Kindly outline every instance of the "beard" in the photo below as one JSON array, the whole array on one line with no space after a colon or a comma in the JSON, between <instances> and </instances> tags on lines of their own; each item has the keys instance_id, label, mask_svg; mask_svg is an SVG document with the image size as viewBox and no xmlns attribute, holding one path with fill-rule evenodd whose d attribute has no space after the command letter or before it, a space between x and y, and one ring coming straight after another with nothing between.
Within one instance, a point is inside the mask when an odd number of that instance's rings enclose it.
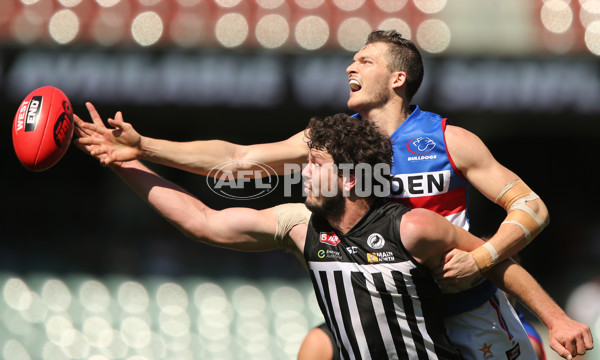
<instances>
[{"instance_id":1,"label":"beard","mask_svg":"<svg viewBox=\"0 0 600 360\"><path fill-rule=\"evenodd\" d=\"M318 201L309 201L308 197L305 202L305 206L314 214L322 217L333 218L338 218L344 213L345 209L345 199L342 191L338 191L334 196L328 197L321 195L315 200L321 200L319 204Z\"/></svg>"},{"instance_id":2,"label":"beard","mask_svg":"<svg viewBox=\"0 0 600 360\"><path fill-rule=\"evenodd\" d=\"M355 95L360 95L359 99L352 99L352 97L348 100L347 105L351 110L358 112L362 111L366 111L383 106L385 104L390 100L390 96L387 89L385 85L377 84L375 88L369 91L370 96L365 93ZM359 93L366 90L364 88L358 91Z\"/></svg>"}]
</instances>

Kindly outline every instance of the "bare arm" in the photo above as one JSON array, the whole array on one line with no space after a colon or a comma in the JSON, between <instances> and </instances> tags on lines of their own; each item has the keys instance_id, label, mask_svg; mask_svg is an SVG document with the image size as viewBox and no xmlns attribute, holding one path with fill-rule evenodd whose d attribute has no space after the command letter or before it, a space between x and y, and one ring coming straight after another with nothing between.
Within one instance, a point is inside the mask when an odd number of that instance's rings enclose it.
<instances>
[{"instance_id":1,"label":"bare arm","mask_svg":"<svg viewBox=\"0 0 600 360\"><path fill-rule=\"evenodd\" d=\"M486 273L487 277L503 290L511 295L526 306L542 321L549 331L549 346L565 359L569 359L573 356L582 355L588 350L593 349L593 341L589 326L575 321L568 317L565 313L543 289L535 279L523 268L509 259L495 266Z\"/></svg>"},{"instance_id":2,"label":"bare arm","mask_svg":"<svg viewBox=\"0 0 600 360\"><path fill-rule=\"evenodd\" d=\"M88 150L95 156L102 157L102 163L107 165L116 161L145 160L200 174L206 175L212 168L228 163L223 170L256 170L255 162L269 165L278 173L283 174L285 164L300 164L307 158L308 150L302 132L282 141L272 143L252 145L239 145L219 140L180 142L145 137L136 132L132 125L124 121L120 112L112 119L108 119L108 124L114 128L106 127L97 111L89 101L86 105L92 119L92 123L85 122L76 117L76 125L80 128L99 136L79 136L76 141L83 146L88 146Z\"/></svg>"},{"instance_id":3,"label":"bare arm","mask_svg":"<svg viewBox=\"0 0 600 360\"><path fill-rule=\"evenodd\" d=\"M144 200L175 227L191 239L226 248L248 251L270 250L276 248L275 236L277 229L277 214L274 208L259 211L246 208L233 208L220 211L215 211L181 188L157 174L137 160L111 162L111 168ZM94 156L102 162L106 154L92 154L93 146L77 142L76 146L86 153ZM102 135L83 127L77 127L75 131L78 137L98 137ZM293 250L294 243L289 242L285 244ZM76 121L81 122L79 116L73 115ZM296 238L302 239L301 235Z\"/></svg>"},{"instance_id":4,"label":"bare arm","mask_svg":"<svg viewBox=\"0 0 600 360\"><path fill-rule=\"evenodd\" d=\"M276 249L274 238L277 224L277 218L272 208L263 210L256 210L248 208L233 208L217 211L208 207L198 199L188 193L176 185L161 177L136 160L122 163L116 163L110 166L136 193L166 219L189 238L216 246L245 251L262 251Z\"/></svg>"},{"instance_id":5,"label":"bare arm","mask_svg":"<svg viewBox=\"0 0 600 360\"><path fill-rule=\"evenodd\" d=\"M519 178L516 174L497 162L483 142L474 134L464 129L449 125L446 130L446 137L448 150L457 167L471 184L486 197L492 201L502 204L498 199L507 186ZM524 248L532 238L518 222L525 223L535 228L539 223L539 232L549 221L549 213L543 201L534 195L522 199L521 210L507 210L511 216L516 215L519 221L513 221L508 217L506 222L502 223L495 234L490 239L486 249L477 249L488 255L487 249L492 249L489 265L497 264L508 258ZM462 277L468 281L479 272L479 268L472 253L468 254L460 251L454 251L447 254L443 268L439 269L436 273L440 282L450 284L457 284ZM485 271L490 267L483 267L481 271ZM521 180L520 185L528 188Z\"/></svg>"},{"instance_id":6,"label":"bare arm","mask_svg":"<svg viewBox=\"0 0 600 360\"><path fill-rule=\"evenodd\" d=\"M490 269L486 274L492 282L531 309L548 328L551 347L561 356L568 359L572 356L581 355L594 347L589 326L570 319L526 270L508 259ZM414 209L403 216L400 227L402 242L415 258L431 269L435 268L442 253L453 247L457 247L463 250L470 251L480 246L483 241L459 227L451 225L446 219L437 214L425 209Z\"/></svg>"},{"instance_id":7,"label":"bare arm","mask_svg":"<svg viewBox=\"0 0 600 360\"><path fill-rule=\"evenodd\" d=\"M449 249L458 248L465 251L470 251L482 245L484 241L461 228L452 224L444 217L432 211L426 209L416 208L403 215L400 227L401 238L404 245L414 258L422 263L431 269L436 268L439 264L440 259Z\"/></svg>"},{"instance_id":8,"label":"bare arm","mask_svg":"<svg viewBox=\"0 0 600 360\"><path fill-rule=\"evenodd\" d=\"M161 164L200 174L207 175L211 169L227 164L221 169L233 171L236 178L238 170L260 170L256 163L265 164L269 166L279 174L284 174L286 164L301 164L308 157L303 131L285 140L277 142L252 145L239 145L220 140L214 140L179 142L142 137L141 141L139 158Z\"/></svg>"}]
</instances>

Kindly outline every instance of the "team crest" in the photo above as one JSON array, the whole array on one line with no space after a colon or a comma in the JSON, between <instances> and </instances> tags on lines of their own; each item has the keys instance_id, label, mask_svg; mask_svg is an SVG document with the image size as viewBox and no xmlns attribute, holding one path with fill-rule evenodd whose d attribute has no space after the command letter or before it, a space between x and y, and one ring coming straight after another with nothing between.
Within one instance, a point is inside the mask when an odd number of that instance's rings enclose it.
<instances>
[{"instance_id":1,"label":"team crest","mask_svg":"<svg viewBox=\"0 0 600 360\"><path fill-rule=\"evenodd\" d=\"M320 235L320 242L323 243L333 246L336 246L340 241L339 237L334 233L336 232L321 232Z\"/></svg>"},{"instance_id":2,"label":"team crest","mask_svg":"<svg viewBox=\"0 0 600 360\"><path fill-rule=\"evenodd\" d=\"M421 155L426 154L430 152L435 148L436 144L433 140L427 137L418 137L413 139L412 139L407 143L407 147L408 151L414 154Z\"/></svg>"},{"instance_id":3,"label":"team crest","mask_svg":"<svg viewBox=\"0 0 600 360\"><path fill-rule=\"evenodd\" d=\"M373 233L368 237L367 242L367 243L371 248L376 249L381 249L385 244L385 242L384 237L377 233Z\"/></svg>"}]
</instances>

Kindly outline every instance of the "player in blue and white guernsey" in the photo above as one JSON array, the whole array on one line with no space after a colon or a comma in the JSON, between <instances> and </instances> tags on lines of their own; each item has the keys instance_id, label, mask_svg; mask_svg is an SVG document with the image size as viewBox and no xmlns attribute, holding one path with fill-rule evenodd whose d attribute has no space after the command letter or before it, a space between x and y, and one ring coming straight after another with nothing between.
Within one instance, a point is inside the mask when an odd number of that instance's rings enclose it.
<instances>
[{"instance_id":1,"label":"player in blue and white guernsey","mask_svg":"<svg viewBox=\"0 0 600 360\"><path fill-rule=\"evenodd\" d=\"M412 208L427 208L444 216L451 222L468 230L469 226L466 204L467 194L469 183L455 166L447 150L444 134L448 121L439 115L421 110L418 106L413 106L409 117L390 135L394 148L394 160L392 170L392 182L393 186L390 199L400 202Z\"/></svg>"},{"instance_id":2,"label":"player in blue and white guernsey","mask_svg":"<svg viewBox=\"0 0 600 360\"><path fill-rule=\"evenodd\" d=\"M444 301L447 312L446 323L451 340L474 358L485 356L519 358L518 351L523 342L517 335L522 329L512 329L514 312L496 288L482 278L482 274L492 278L536 314L549 330L549 345L564 358L582 354L593 347L589 326L572 320L539 286L532 277L514 276L515 265L507 267L505 261L528 244L548 224L548 211L541 199L516 174L497 162L483 142L474 134L462 128L450 125L438 115L425 112L410 103L423 78L423 62L415 44L393 31L372 31L363 48L355 54L352 64L347 68L350 90L348 107L356 112L366 121L375 123L383 132L392 137L394 149L394 184L392 199L438 211L448 219L466 228L468 223L466 209L466 184L472 185L486 197L504 208L508 215L490 240L473 251L450 250L444 257L435 273L437 281L449 294ZM108 122L120 132L106 128L92 104L87 103L93 123L86 123L76 117L76 124L84 131L77 140L78 145L95 154L103 164L137 159L150 161L201 174L208 174L211 169L226 163L232 172L251 169L258 163L265 163L282 174L289 163L303 164L308 152L301 132L280 142L243 146L219 140L176 142L140 136L130 124L123 121L121 112ZM470 335L469 329L482 326L490 331ZM503 263L502 276L494 271Z\"/></svg>"}]
</instances>

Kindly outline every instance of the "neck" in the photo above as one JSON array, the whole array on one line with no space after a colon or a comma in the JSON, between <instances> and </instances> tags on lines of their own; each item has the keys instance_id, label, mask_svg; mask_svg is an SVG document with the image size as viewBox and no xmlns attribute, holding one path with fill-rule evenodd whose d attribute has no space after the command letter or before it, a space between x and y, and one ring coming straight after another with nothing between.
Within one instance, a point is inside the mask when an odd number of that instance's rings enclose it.
<instances>
[{"instance_id":1,"label":"neck","mask_svg":"<svg viewBox=\"0 0 600 360\"><path fill-rule=\"evenodd\" d=\"M351 230L364 216L371 207L375 200L372 198L360 198L346 198L345 208L343 213L337 217L325 217L331 226L345 234Z\"/></svg>"},{"instance_id":2,"label":"neck","mask_svg":"<svg viewBox=\"0 0 600 360\"><path fill-rule=\"evenodd\" d=\"M392 135L396 130L406 119L411 113L409 104L405 105L400 98L398 101L387 103L383 106L365 111L359 110L360 115L364 119L372 122L388 135Z\"/></svg>"}]
</instances>

